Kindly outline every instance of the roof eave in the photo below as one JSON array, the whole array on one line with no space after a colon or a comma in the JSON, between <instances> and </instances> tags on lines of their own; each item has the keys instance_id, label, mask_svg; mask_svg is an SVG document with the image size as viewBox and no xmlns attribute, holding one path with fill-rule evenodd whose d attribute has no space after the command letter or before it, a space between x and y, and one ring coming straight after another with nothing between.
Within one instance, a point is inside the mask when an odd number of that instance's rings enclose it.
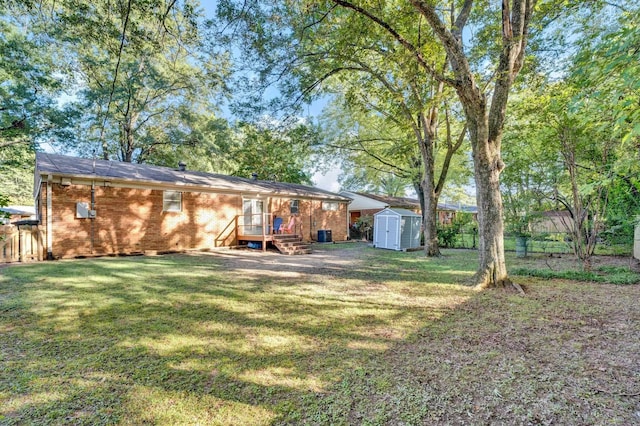
<instances>
[{"instance_id":1,"label":"roof eave","mask_svg":"<svg viewBox=\"0 0 640 426\"><path fill-rule=\"evenodd\" d=\"M196 192L204 189L213 192L223 193L258 194L293 198L316 199L320 199L326 201L334 201L348 203L351 199L339 195L333 196L329 194L303 194L287 191L270 190L266 188L246 189L221 188L216 186L192 184L180 182L166 182L154 180L142 179L136 179L88 174L65 173L61 172L40 170L35 173L41 178L40 181L48 179L42 177L54 176L58 177L91 181L96 180L134 185L144 185L160 189L164 188L190 190Z\"/></svg>"}]
</instances>

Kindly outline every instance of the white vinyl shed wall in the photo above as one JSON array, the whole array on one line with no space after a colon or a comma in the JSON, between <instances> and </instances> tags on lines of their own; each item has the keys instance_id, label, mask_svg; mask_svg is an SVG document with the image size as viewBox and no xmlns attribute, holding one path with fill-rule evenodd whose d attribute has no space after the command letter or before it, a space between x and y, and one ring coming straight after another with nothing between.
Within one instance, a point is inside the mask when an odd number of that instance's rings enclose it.
<instances>
[{"instance_id":1,"label":"white vinyl shed wall","mask_svg":"<svg viewBox=\"0 0 640 426\"><path fill-rule=\"evenodd\" d=\"M373 237L374 247L395 250L402 250L419 247L420 243L421 216L409 210L387 208L375 214L374 215L374 233Z\"/></svg>"}]
</instances>

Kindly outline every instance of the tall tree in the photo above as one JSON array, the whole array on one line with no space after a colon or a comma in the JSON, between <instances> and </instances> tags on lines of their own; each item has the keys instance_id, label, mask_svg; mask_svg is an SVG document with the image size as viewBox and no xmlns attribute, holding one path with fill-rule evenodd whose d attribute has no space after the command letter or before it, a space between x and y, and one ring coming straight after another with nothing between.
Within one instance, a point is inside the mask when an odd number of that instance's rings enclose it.
<instances>
[{"instance_id":1,"label":"tall tree","mask_svg":"<svg viewBox=\"0 0 640 426\"><path fill-rule=\"evenodd\" d=\"M67 49L71 68L79 78L78 103L83 107L87 118L81 126L81 133L87 135L76 149L89 152L99 149L104 159L114 158L124 161L148 161L161 146L185 144L193 130L193 119L199 116L214 116L216 97L222 89L227 66L225 55L219 55L205 38L202 13L194 0L106 1L63 0L50 5L52 11L45 24L50 24L50 34Z\"/></svg>"},{"instance_id":2,"label":"tall tree","mask_svg":"<svg viewBox=\"0 0 640 426\"><path fill-rule=\"evenodd\" d=\"M363 97L360 104L351 102L334 102L326 108L322 116L321 125L327 141L326 146L333 150L343 159L342 175L341 179L354 190L366 190L376 192L384 192L384 181L401 181L404 187L411 187L421 200L425 223L435 216L435 212L424 210L423 179L427 176L420 149L413 132L402 117L379 113L382 105L368 110L368 106L374 102L374 96ZM455 119L449 108L445 106L442 120L435 139L433 172L436 178L435 204L443 192L468 183L470 175L465 150L460 149L461 139L465 132L459 120ZM457 140L451 140L454 132ZM438 254L432 249L431 254Z\"/></svg>"},{"instance_id":3,"label":"tall tree","mask_svg":"<svg viewBox=\"0 0 640 426\"><path fill-rule=\"evenodd\" d=\"M472 147L479 219L479 267L475 278L480 287L499 286L509 283L504 256L502 206L499 177L504 165L501 156L501 141L509 91L524 62L530 24L536 0L503 0L499 9L490 3L467 0L461 2L445 1L376 2L366 1L327 0L301 3L298 8L314 19L306 20L295 41L296 47L306 42L306 32L325 26L325 36L334 42L330 33L348 34L348 38L341 37L335 42L356 45L369 32L383 32L396 42L392 45L384 44L383 49L393 54L400 52L408 54L403 70L414 70L413 74L424 83L433 82L433 87L449 86L456 93L465 113ZM420 145L426 165L433 164L430 139L437 122L429 118L434 117L432 108L438 108L440 104L436 103L418 111L420 115L416 122L422 140L426 142ZM477 63L472 62L465 45L476 40L465 33L472 17L474 25L489 34L494 42ZM316 55L314 51L307 56L299 55L299 63L290 60L289 65L304 70ZM265 41L269 27L257 25L255 41ZM433 193L433 180L425 178L424 194ZM269 14L288 12L277 6L269 7ZM426 22L425 31L415 32L419 20ZM381 47L377 40L368 45L373 53ZM360 32L346 31L354 21ZM488 81L483 79L481 71L492 76ZM287 36L287 31L274 34ZM436 90L431 93L436 95L442 91ZM345 15L345 11L351 12L353 16ZM330 19L340 13L339 19ZM414 25L406 25L408 20Z\"/></svg>"},{"instance_id":4,"label":"tall tree","mask_svg":"<svg viewBox=\"0 0 640 426\"><path fill-rule=\"evenodd\" d=\"M316 128L306 123L300 123L288 127L278 126L263 120L261 124L239 123L232 138L234 142L229 154L235 161L234 175L242 177L250 177L255 173L258 179L294 183L311 184L310 174L304 170L309 170L308 160L311 156L312 150L318 139Z\"/></svg>"},{"instance_id":5,"label":"tall tree","mask_svg":"<svg viewBox=\"0 0 640 426\"><path fill-rule=\"evenodd\" d=\"M71 125L77 115L72 109L60 106L56 99L63 95L65 87L63 75L56 73L56 58L59 53L43 34L28 34L28 16L36 10L31 2L15 2L11 1L0 5L0 55L3 59L0 63L0 192L6 197L7 202L14 204L32 204L34 151L43 143L56 140L62 143L70 138Z\"/></svg>"},{"instance_id":6,"label":"tall tree","mask_svg":"<svg viewBox=\"0 0 640 426\"><path fill-rule=\"evenodd\" d=\"M25 5L11 4L0 6L0 54L3 59L0 63L0 134L0 149L11 145L22 144L34 144L37 138L43 139L61 136L67 125L65 118L71 111L65 111L58 107L55 98L61 95L64 88L63 78L55 75L55 49L48 45L49 40L40 35L30 35L23 29L29 25L25 17L32 9Z\"/></svg>"},{"instance_id":7,"label":"tall tree","mask_svg":"<svg viewBox=\"0 0 640 426\"><path fill-rule=\"evenodd\" d=\"M372 26L369 17L338 7L341 2L319 2L279 3L253 2L236 5L232 2L221 2L221 10L232 23L244 22L245 26L238 31L249 46L264 60L262 68L255 72L267 81L287 75L280 86L283 93L292 95L296 99L312 97L318 87L322 87L323 92L337 94L349 107L372 111L401 133L404 140L410 134L414 141L410 168L404 161L394 167L407 170L422 164L423 172L411 177L423 205L426 251L428 255L439 255L436 227L436 212L438 197L443 187L451 157L462 143L466 129L452 127L450 122L441 125L442 117L451 117L441 111L446 94L444 84L432 75L422 71L412 58L413 52L397 48L396 41L384 28ZM383 7L387 18L405 30L407 39L429 52L434 67L442 71L447 67L444 49L430 42L432 35L421 17L407 12L407 7ZM436 178L435 171L438 131L442 131L443 160L440 169L440 175ZM397 157L405 152L396 145Z\"/></svg>"},{"instance_id":8,"label":"tall tree","mask_svg":"<svg viewBox=\"0 0 640 426\"><path fill-rule=\"evenodd\" d=\"M603 236L613 242L632 240L634 227L640 214L640 68L638 64L640 60L640 7L637 2L620 0L609 4L606 19L598 20L586 37L580 37L578 53L571 69L569 80L576 93L570 107L570 111L580 111L582 119L580 125L606 135L606 140L616 141L611 150L607 173L609 177L606 228ZM602 177L596 181L603 182Z\"/></svg>"}]
</instances>

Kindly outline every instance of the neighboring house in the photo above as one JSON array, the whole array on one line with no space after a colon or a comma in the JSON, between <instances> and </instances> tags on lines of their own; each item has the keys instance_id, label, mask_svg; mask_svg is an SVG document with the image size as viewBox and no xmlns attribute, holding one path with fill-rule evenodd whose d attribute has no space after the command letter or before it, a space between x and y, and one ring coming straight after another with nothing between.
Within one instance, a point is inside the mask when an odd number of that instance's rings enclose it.
<instances>
[{"instance_id":1,"label":"neighboring house","mask_svg":"<svg viewBox=\"0 0 640 426\"><path fill-rule=\"evenodd\" d=\"M477 206L470 206L459 204L443 203L438 204L438 209L439 223L443 225L447 225L452 223L458 213L468 213L472 214L473 220L477 221Z\"/></svg>"},{"instance_id":2,"label":"neighboring house","mask_svg":"<svg viewBox=\"0 0 640 426\"><path fill-rule=\"evenodd\" d=\"M22 220L35 219L36 215L35 208L34 206L19 206L12 205L5 207L0 207L0 212L8 213L9 217L0 217L0 224L7 224Z\"/></svg>"},{"instance_id":3,"label":"neighboring house","mask_svg":"<svg viewBox=\"0 0 640 426\"><path fill-rule=\"evenodd\" d=\"M568 227L570 227L572 219L569 211L565 210L553 210L540 213L540 218L536 219L531 225L533 233L564 233L568 231Z\"/></svg>"},{"instance_id":4,"label":"neighboring house","mask_svg":"<svg viewBox=\"0 0 640 426\"><path fill-rule=\"evenodd\" d=\"M365 216L370 216L390 206L388 203L379 200L362 193L343 191L339 194L344 196L352 199L352 200L348 207L349 215L349 223L351 227L357 222L360 217Z\"/></svg>"},{"instance_id":5,"label":"neighboring house","mask_svg":"<svg viewBox=\"0 0 640 426\"><path fill-rule=\"evenodd\" d=\"M358 192L342 191L340 194L353 200L349 205L349 221L350 225L355 224L360 217L372 215L381 211L386 208L408 210L421 215L421 209L419 200L405 197L392 197ZM465 206L441 203L438 207L437 211L438 215L438 223L441 225L447 225L451 224L457 212L468 212L473 214L475 219L477 215L477 207Z\"/></svg>"},{"instance_id":6,"label":"neighboring house","mask_svg":"<svg viewBox=\"0 0 640 426\"><path fill-rule=\"evenodd\" d=\"M294 232L308 242L316 239L318 230L331 230L333 241L347 240L347 205L350 198L309 186L257 180L186 170L184 163L177 169L128 163L86 159L37 152L36 157L34 196L36 200L37 216L44 234L47 258L57 258L124 253L158 252L231 246L248 241L269 241L273 231L273 220L277 217L287 225L294 218Z\"/></svg>"}]
</instances>

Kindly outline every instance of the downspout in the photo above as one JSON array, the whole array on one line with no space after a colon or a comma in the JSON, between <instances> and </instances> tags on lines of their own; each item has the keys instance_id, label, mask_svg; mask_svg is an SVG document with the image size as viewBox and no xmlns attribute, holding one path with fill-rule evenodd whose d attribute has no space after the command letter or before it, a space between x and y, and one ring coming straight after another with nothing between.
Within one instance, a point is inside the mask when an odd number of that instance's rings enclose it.
<instances>
[{"instance_id":1,"label":"downspout","mask_svg":"<svg viewBox=\"0 0 640 426\"><path fill-rule=\"evenodd\" d=\"M90 246L91 254L94 254L94 228L95 216L93 212L95 212L95 181L92 181L91 190L91 207L89 216L90 220Z\"/></svg>"},{"instance_id":2,"label":"downspout","mask_svg":"<svg viewBox=\"0 0 640 426\"><path fill-rule=\"evenodd\" d=\"M342 206L343 204L345 210L346 226L346 240L351 240L350 233L350 226L349 228L350 220L350 216L348 208L348 203L342 203Z\"/></svg>"},{"instance_id":3,"label":"downspout","mask_svg":"<svg viewBox=\"0 0 640 426\"><path fill-rule=\"evenodd\" d=\"M94 254L94 233L95 211L95 180L92 180L91 189L91 206L89 215L90 223L90 246L91 254ZM92 171L95 178L96 171L96 160L94 156L93 163L93 169Z\"/></svg>"},{"instance_id":4,"label":"downspout","mask_svg":"<svg viewBox=\"0 0 640 426\"><path fill-rule=\"evenodd\" d=\"M313 212L313 199L311 199L310 202L310 207L309 214L310 224L309 228L310 236L310 241L313 241Z\"/></svg>"},{"instance_id":5,"label":"downspout","mask_svg":"<svg viewBox=\"0 0 640 426\"><path fill-rule=\"evenodd\" d=\"M47 260L53 260L52 247L52 189L51 187L52 175L48 175L47 179L46 200L46 224L47 222L46 230L47 252Z\"/></svg>"}]
</instances>

